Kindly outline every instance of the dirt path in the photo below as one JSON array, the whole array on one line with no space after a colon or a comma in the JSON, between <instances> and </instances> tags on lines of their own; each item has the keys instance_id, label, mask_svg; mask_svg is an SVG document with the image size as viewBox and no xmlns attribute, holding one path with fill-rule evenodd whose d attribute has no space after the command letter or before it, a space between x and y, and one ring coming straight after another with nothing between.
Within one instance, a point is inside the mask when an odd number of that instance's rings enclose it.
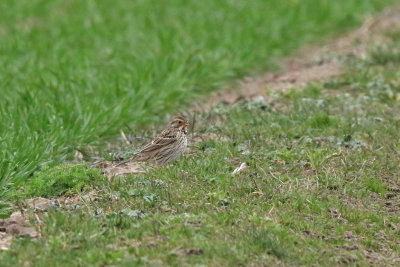
<instances>
[{"instance_id":1,"label":"dirt path","mask_svg":"<svg viewBox=\"0 0 400 267\"><path fill-rule=\"evenodd\" d=\"M269 72L260 77L252 78L246 78L240 82L240 90L224 90L213 93L208 97L198 102L190 112L203 112L208 110L220 103L227 105L232 104L245 99L253 99L259 96L265 95L266 91L281 90L286 90L292 88L301 88L311 83L325 81L342 74L343 70L342 66L337 58L360 57L366 52L368 46L372 44L378 44L390 42L384 34L394 29L400 29L400 7L388 9L376 17L367 19L361 27L356 30L329 41L325 46L308 46L298 51L282 61L281 66L282 72Z\"/></svg>"},{"instance_id":2,"label":"dirt path","mask_svg":"<svg viewBox=\"0 0 400 267\"><path fill-rule=\"evenodd\" d=\"M282 61L281 66L282 72L269 72L260 77L250 78L246 78L240 82L240 89L236 90L223 90L215 92L196 103L193 108L187 110L186 114L194 114L198 112L206 112L218 104L222 103L226 105L232 104L246 99L250 100L261 96L266 96L266 91L283 91L292 88L301 88L306 86L311 83L325 81L341 74L344 69L341 63L342 59L362 56L370 45L376 43L382 44L390 42L387 37L387 32L393 29L400 29L400 6L397 8L392 8L375 17L367 19L360 28L343 35L328 42L323 46L306 46ZM101 162L100 165L93 165L102 169L105 175L111 178L117 175L125 175L143 171L137 163L130 163L116 167L114 162ZM266 97L264 98L268 103L269 99ZM196 139L192 135L192 142Z\"/></svg>"}]
</instances>

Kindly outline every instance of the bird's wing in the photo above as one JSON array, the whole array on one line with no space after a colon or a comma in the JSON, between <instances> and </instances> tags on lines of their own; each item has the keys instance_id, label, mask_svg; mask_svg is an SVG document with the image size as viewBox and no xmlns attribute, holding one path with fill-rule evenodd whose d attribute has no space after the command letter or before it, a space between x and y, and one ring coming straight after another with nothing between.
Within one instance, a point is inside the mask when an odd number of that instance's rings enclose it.
<instances>
[{"instance_id":1,"label":"bird's wing","mask_svg":"<svg viewBox=\"0 0 400 267\"><path fill-rule=\"evenodd\" d=\"M166 146L176 141L177 139L177 132L170 129L165 129L160 135L156 137L138 153L149 152L159 149L161 147Z\"/></svg>"}]
</instances>

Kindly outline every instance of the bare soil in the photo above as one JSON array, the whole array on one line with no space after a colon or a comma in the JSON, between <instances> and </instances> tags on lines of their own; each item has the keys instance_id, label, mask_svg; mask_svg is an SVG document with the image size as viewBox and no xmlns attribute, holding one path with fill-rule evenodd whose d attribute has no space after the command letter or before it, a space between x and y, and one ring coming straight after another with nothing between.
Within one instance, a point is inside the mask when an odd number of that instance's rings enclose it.
<instances>
[{"instance_id":1,"label":"bare soil","mask_svg":"<svg viewBox=\"0 0 400 267\"><path fill-rule=\"evenodd\" d=\"M24 214L19 211L12 213L9 219L0 219L0 250L8 250L14 236L28 236L32 238L37 238L39 235L35 228L29 226L28 215Z\"/></svg>"}]
</instances>

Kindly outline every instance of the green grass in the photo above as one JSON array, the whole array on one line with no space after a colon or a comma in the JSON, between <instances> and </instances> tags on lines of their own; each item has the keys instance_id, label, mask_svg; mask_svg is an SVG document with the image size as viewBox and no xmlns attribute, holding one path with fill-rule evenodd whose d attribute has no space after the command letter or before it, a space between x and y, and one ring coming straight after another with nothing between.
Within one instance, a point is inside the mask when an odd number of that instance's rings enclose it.
<instances>
[{"instance_id":1,"label":"green grass","mask_svg":"<svg viewBox=\"0 0 400 267\"><path fill-rule=\"evenodd\" d=\"M195 136L200 141L191 146L195 153L163 169L157 167L144 175L91 182L98 187L97 200L73 209L63 208L51 209L41 216L43 221L40 226L42 237L34 241L24 238L16 239L9 251L0 254L2 265L11 266L22 264L33 266L113 266L167 265L178 266L189 265L228 266L246 265L335 266L348 264L356 266L381 265L396 265L400 256L399 240L400 160L400 62L379 59L378 50L372 50L369 57L348 61L348 70L345 75L325 83L312 85L304 90L293 89L290 93L270 92L272 107L260 101L225 107L221 105L211 112L199 115ZM244 161L250 166L239 175L232 175L232 171ZM400 44L398 39L382 56L387 58L386 52L398 53Z\"/></svg>"},{"instance_id":2,"label":"green grass","mask_svg":"<svg viewBox=\"0 0 400 267\"><path fill-rule=\"evenodd\" d=\"M69 193L71 194L85 192L90 189L90 185L101 181L105 179L100 170L91 168L85 165L74 165L70 166L66 165L61 165L56 167L42 170L38 172L30 179L25 183L24 183L21 191L22 193L18 198L39 197L58 197Z\"/></svg>"},{"instance_id":3,"label":"green grass","mask_svg":"<svg viewBox=\"0 0 400 267\"><path fill-rule=\"evenodd\" d=\"M260 70L275 68L277 59L287 54L300 46L359 25L367 14L379 11L396 0L283 1L279 0L223 1L188 1L184 0L162 1L91 1L3 0L0 4L1 15L0 20L0 95L0 188L7 188L12 183L23 181L43 166L58 164L71 157L76 149L82 149L86 146L103 144L106 139L128 125L147 125L164 120L165 114L178 110L195 97L221 87L226 82ZM327 127L336 122L322 116L309 120L313 127Z\"/></svg>"}]
</instances>

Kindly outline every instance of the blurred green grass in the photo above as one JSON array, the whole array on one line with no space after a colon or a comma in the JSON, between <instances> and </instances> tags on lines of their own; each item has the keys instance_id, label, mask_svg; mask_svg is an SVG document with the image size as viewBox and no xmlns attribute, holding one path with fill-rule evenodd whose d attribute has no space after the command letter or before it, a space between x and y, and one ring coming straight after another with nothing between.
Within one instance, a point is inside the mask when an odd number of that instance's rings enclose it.
<instances>
[{"instance_id":1,"label":"blurred green grass","mask_svg":"<svg viewBox=\"0 0 400 267\"><path fill-rule=\"evenodd\" d=\"M349 0L327 1L320 0L298 1L263 0L241 1L188 1L184 0L162 1L104 1L65 1L25 0L21 1L3 0L0 4L0 83L0 187L7 187L9 183L24 180L43 165L56 164L71 157L74 150L85 144L97 145L106 138L116 134L123 125L144 125L162 120L167 112L176 111L196 97L218 88L227 81L273 67L276 60L302 45L345 30L360 24L367 13L375 13L396 0Z\"/></svg>"}]
</instances>

